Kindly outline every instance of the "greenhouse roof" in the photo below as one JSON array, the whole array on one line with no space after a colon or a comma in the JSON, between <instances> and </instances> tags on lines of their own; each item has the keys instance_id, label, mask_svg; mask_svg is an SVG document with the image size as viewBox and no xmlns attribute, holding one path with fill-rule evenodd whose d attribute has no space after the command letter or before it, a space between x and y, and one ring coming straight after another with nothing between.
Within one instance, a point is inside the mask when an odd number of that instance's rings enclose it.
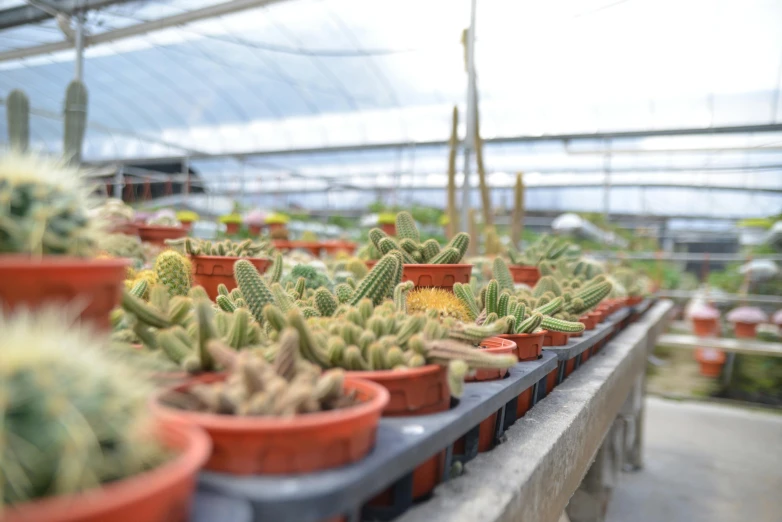
<instances>
[{"instance_id":1,"label":"greenhouse roof","mask_svg":"<svg viewBox=\"0 0 782 522\"><path fill-rule=\"evenodd\" d=\"M84 75L90 98L84 160L93 163L134 163L188 157L214 190L263 193L273 184L276 193L339 190L433 189L443 187L452 107L459 105L463 128L466 82L462 30L469 25L470 0L370 2L362 0L221 0L85 1L109 6L86 13ZM616 189L659 190L678 185L729 193L728 189L752 189L751 194L729 194L763 201L746 208L748 215L779 212L782 202L782 31L782 3L772 0L559 0L553 1L477 0L476 55L481 134L487 142L486 163L495 187L511 187L513 173L524 169L530 187L601 186L607 173ZM73 45L66 36L74 28L67 18L42 16L37 23L6 27L10 13L31 7L22 1L0 0L0 62L0 98L17 87L27 91L32 108L31 134L35 147L55 151L61 149L63 93L75 70ZM66 9L73 1L48 2ZM7 133L3 116L0 137Z\"/></svg>"}]
</instances>

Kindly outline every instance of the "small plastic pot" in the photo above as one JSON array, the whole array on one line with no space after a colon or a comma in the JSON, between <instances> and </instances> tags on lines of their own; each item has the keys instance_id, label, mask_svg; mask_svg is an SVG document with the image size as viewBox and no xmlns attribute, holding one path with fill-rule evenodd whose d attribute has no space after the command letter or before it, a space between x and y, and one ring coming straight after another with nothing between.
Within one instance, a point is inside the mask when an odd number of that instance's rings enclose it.
<instances>
[{"instance_id":1,"label":"small plastic pot","mask_svg":"<svg viewBox=\"0 0 782 522\"><path fill-rule=\"evenodd\" d=\"M126 222L126 223L115 225L111 227L110 232L116 234L122 234L139 237L139 224L132 222Z\"/></svg>"},{"instance_id":2,"label":"small plastic pot","mask_svg":"<svg viewBox=\"0 0 782 522\"><path fill-rule=\"evenodd\" d=\"M562 363L558 362L556 367L547 375L546 380L546 386L547 394L551 393L557 384L557 380L559 371L559 368Z\"/></svg>"},{"instance_id":3,"label":"small plastic pot","mask_svg":"<svg viewBox=\"0 0 782 522\"><path fill-rule=\"evenodd\" d=\"M586 316L590 318L592 322L592 328L585 328L588 330L596 328L600 321L602 317L601 313L594 311L590 311Z\"/></svg>"},{"instance_id":4,"label":"small plastic pot","mask_svg":"<svg viewBox=\"0 0 782 522\"><path fill-rule=\"evenodd\" d=\"M529 410L532 406L532 393L534 389L532 386L521 393L518 397L517 401L517 405L516 418L518 419L524 416Z\"/></svg>"},{"instance_id":5,"label":"small plastic pot","mask_svg":"<svg viewBox=\"0 0 782 522\"><path fill-rule=\"evenodd\" d=\"M533 288L541 276L540 272L537 267L533 266L509 265L509 269L515 283L520 284L525 284Z\"/></svg>"},{"instance_id":6,"label":"small plastic pot","mask_svg":"<svg viewBox=\"0 0 782 522\"><path fill-rule=\"evenodd\" d=\"M158 467L146 472L77 494L52 497L10 507L5 507L2 522L167 522L188 520L192 496L195 486L197 473L209 455L211 445L209 439L203 431L191 426L179 425L166 425L160 429L160 439L164 445L179 454Z\"/></svg>"},{"instance_id":7,"label":"small plastic pot","mask_svg":"<svg viewBox=\"0 0 782 522\"><path fill-rule=\"evenodd\" d=\"M204 377L161 392L151 399L151 408L165 425L191 424L203 428L212 440L214 449L205 466L207 470L238 475L261 474L298 474L333 468L355 462L364 457L374 447L377 428L381 412L388 402L389 394L384 388L374 383L348 376L343 387L348 390L355 390L361 402L350 408L299 415L289 418L265 417L245 417L186 411L167 406L160 401L166 394L184 391L198 382L215 382L226 378L224 373Z\"/></svg>"},{"instance_id":8,"label":"small plastic pot","mask_svg":"<svg viewBox=\"0 0 782 522\"><path fill-rule=\"evenodd\" d=\"M516 344L517 350L516 355L520 361L533 361L538 359L542 353L543 341L546 331L542 331L532 334L504 334L497 336L512 341Z\"/></svg>"},{"instance_id":9,"label":"small plastic pot","mask_svg":"<svg viewBox=\"0 0 782 522\"><path fill-rule=\"evenodd\" d=\"M189 233L192 229L192 225L193 221L181 220L180 221L183 229L184 229Z\"/></svg>"},{"instance_id":10,"label":"small plastic pot","mask_svg":"<svg viewBox=\"0 0 782 522\"><path fill-rule=\"evenodd\" d=\"M332 256L336 255L341 252L344 252L351 255L356 251L357 245L354 243L347 241L325 241L320 244L322 249L327 255Z\"/></svg>"},{"instance_id":11,"label":"small plastic pot","mask_svg":"<svg viewBox=\"0 0 782 522\"><path fill-rule=\"evenodd\" d=\"M517 355L517 350L516 343L512 340L504 336L498 336L483 340L480 344L480 348L487 353L498 354L510 354ZM465 382L487 381L500 379L507 375L508 369L477 369L473 375L469 375L465 378Z\"/></svg>"},{"instance_id":12,"label":"small plastic pot","mask_svg":"<svg viewBox=\"0 0 782 522\"><path fill-rule=\"evenodd\" d=\"M585 331L592 330L596 327L596 321L597 317L589 313L584 315L579 318L579 322L585 325Z\"/></svg>"},{"instance_id":13,"label":"small plastic pot","mask_svg":"<svg viewBox=\"0 0 782 522\"><path fill-rule=\"evenodd\" d=\"M236 261L240 259L246 259L262 274L267 270L272 263L271 259L261 258L248 258L217 256L202 256L190 256L193 272L194 282L204 288L211 299L214 301L218 294L217 287L222 283L230 290L236 288L237 284L234 277L233 268Z\"/></svg>"},{"instance_id":14,"label":"small plastic pot","mask_svg":"<svg viewBox=\"0 0 782 522\"><path fill-rule=\"evenodd\" d=\"M757 323L751 322L753 323L747 322L737 321L733 323L734 327L734 333L736 338L748 338L752 339L756 338L756 333Z\"/></svg>"},{"instance_id":15,"label":"small plastic pot","mask_svg":"<svg viewBox=\"0 0 782 522\"><path fill-rule=\"evenodd\" d=\"M560 332L553 332L546 330L544 330L543 346L563 346L567 344L569 338L569 334Z\"/></svg>"},{"instance_id":16,"label":"small plastic pot","mask_svg":"<svg viewBox=\"0 0 782 522\"><path fill-rule=\"evenodd\" d=\"M226 234L230 235L234 235L238 234L240 229L241 225L240 223L226 223Z\"/></svg>"},{"instance_id":17,"label":"small plastic pot","mask_svg":"<svg viewBox=\"0 0 782 522\"><path fill-rule=\"evenodd\" d=\"M641 296L633 296L626 298L625 302L627 306L635 306L639 304L643 301L643 297Z\"/></svg>"},{"instance_id":18,"label":"small plastic pot","mask_svg":"<svg viewBox=\"0 0 782 522\"><path fill-rule=\"evenodd\" d=\"M393 237L396 236L396 228L395 223L384 223L379 225L380 229L385 233L388 235Z\"/></svg>"},{"instance_id":19,"label":"small plastic pot","mask_svg":"<svg viewBox=\"0 0 782 522\"><path fill-rule=\"evenodd\" d=\"M719 332L719 320L716 318L703 318L693 317L692 320L693 328L695 335L702 337L709 337L717 335Z\"/></svg>"},{"instance_id":20,"label":"small plastic pot","mask_svg":"<svg viewBox=\"0 0 782 522\"><path fill-rule=\"evenodd\" d=\"M163 247L168 247L164 241L178 239L187 236L188 231L182 227L161 226L143 225L139 225L138 230L138 235L142 241Z\"/></svg>"},{"instance_id":21,"label":"small plastic pot","mask_svg":"<svg viewBox=\"0 0 782 522\"><path fill-rule=\"evenodd\" d=\"M404 264L403 269L402 282L412 281L416 288L428 288L433 287L451 291L455 283L469 283L471 277L473 264Z\"/></svg>"},{"instance_id":22,"label":"small plastic pot","mask_svg":"<svg viewBox=\"0 0 782 522\"><path fill-rule=\"evenodd\" d=\"M695 352L696 361L698 361L701 375L708 377L716 378L720 376L727 357L725 353L719 350L708 348L698 348Z\"/></svg>"},{"instance_id":23,"label":"small plastic pot","mask_svg":"<svg viewBox=\"0 0 782 522\"><path fill-rule=\"evenodd\" d=\"M73 301L83 306L80 319L90 321L103 330L110 330L109 313L119 304L129 259L85 259L62 256L48 256L37 258L21 255L0 255L0 309L5 308L11 310L24 306L32 309L36 309L49 302L67 303Z\"/></svg>"},{"instance_id":24,"label":"small plastic pot","mask_svg":"<svg viewBox=\"0 0 782 522\"><path fill-rule=\"evenodd\" d=\"M448 385L446 368L438 365L428 365L422 367L396 371L391 370L348 372L348 375L372 381L385 387L390 395L390 399L383 412L383 416L413 416L437 413L448 410L450 406L450 390ZM445 451L437 453L415 468L413 472L413 498L417 499L428 495L439 483L442 477L445 460ZM393 493L390 488L369 501L369 505L393 505Z\"/></svg>"},{"instance_id":25,"label":"small plastic pot","mask_svg":"<svg viewBox=\"0 0 782 522\"><path fill-rule=\"evenodd\" d=\"M261 234L263 225L259 224L249 224L248 226L247 224L249 234L252 236L258 236Z\"/></svg>"}]
</instances>

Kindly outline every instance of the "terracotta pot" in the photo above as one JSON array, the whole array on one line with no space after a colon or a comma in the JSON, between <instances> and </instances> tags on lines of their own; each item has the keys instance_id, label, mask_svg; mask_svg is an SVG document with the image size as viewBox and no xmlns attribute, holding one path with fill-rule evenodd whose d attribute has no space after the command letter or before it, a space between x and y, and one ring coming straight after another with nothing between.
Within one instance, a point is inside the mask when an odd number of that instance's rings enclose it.
<instances>
[{"instance_id":1,"label":"terracotta pot","mask_svg":"<svg viewBox=\"0 0 782 522\"><path fill-rule=\"evenodd\" d=\"M518 419L524 416L529 410L532 406L532 395L534 388L530 387L521 393L518 397L517 401L517 405L516 418Z\"/></svg>"},{"instance_id":2,"label":"terracotta pot","mask_svg":"<svg viewBox=\"0 0 782 522\"><path fill-rule=\"evenodd\" d=\"M586 328L588 329L592 329L596 328L602 318L602 314L593 310L586 315L591 319L592 323L592 328Z\"/></svg>"},{"instance_id":3,"label":"terracotta pot","mask_svg":"<svg viewBox=\"0 0 782 522\"><path fill-rule=\"evenodd\" d=\"M197 472L206 460L211 446L208 438L199 428L184 426L167 426L161 430L161 441L170 449L179 452L177 456L152 470L78 494L52 497L18 505L5 511L2 520L8 522L183 522L189 519L191 499L195 486Z\"/></svg>"},{"instance_id":4,"label":"terracotta pot","mask_svg":"<svg viewBox=\"0 0 782 522\"><path fill-rule=\"evenodd\" d=\"M377 263L379 261L375 260L367 260L363 262L365 263L365 265L371 270Z\"/></svg>"},{"instance_id":5,"label":"terracotta pot","mask_svg":"<svg viewBox=\"0 0 782 522\"><path fill-rule=\"evenodd\" d=\"M541 356L545 331L531 334L504 334L497 336L512 341L516 344L517 350L516 355L520 361L532 361L536 360Z\"/></svg>"},{"instance_id":6,"label":"terracotta pot","mask_svg":"<svg viewBox=\"0 0 782 522\"><path fill-rule=\"evenodd\" d=\"M278 250L284 251L296 249L300 249L305 250L317 257L319 257L322 246L320 242L316 242L292 240L273 240L272 243L274 247Z\"/></svg>"},{"instance_id":7,"label":"terracotta pot","mask_svg":"<svg viewBox=\"0 0 782 522\"><path fill-rule=\"evenodd\" d=\"M566 361L565 366L565 374L564 372L565 377L569 376L575 369L575 365L576 359L575 357Z\"/></svg>"},{"instance_id":8,"label":"terracotta pot","mask_svg":"<svg viewBox=\"0 0 782 522\"><path fill-rule=\"evenodd\" d=\"M347 241L342 241L339 240L335 241L326 241L321 243L321 247L327 255L333 256L341 252L344 252L351 255L355 252L357 245L354 243Z\"/></svg>"},{"instance_id":9,"label":"terracotta pot","mask_svg":"<svg viewBox=\"0 0 782 522\"><path fill-rule=\"evenodd\" d=\"M643 297L641 296L631 296L633 297L628 297L626 300L626 305L629 306L635 306L639 304L643 301Z\"/></svg>"},{"instance_id":10,"label":"terracotta pot","mask_svg":"<svg viewBox=\"0 0 782 522\"><path fill-rule=\"evenodd\" d=\"M92 322L102 329L110 330L109 314L119 303L129 260L120 258L116 259L85 259L63 256L48 256L38 259L22 255L0 255L0 308L15 309L22 306L35 309L47 302L75 302L83 307L80 318Z\"/></svg>"},{"instance_id":11,"label":"terracotta pot","mask_svg":"<svg viewBox=\"0 0 782 522\"><path fill-rule=\"evenodd\" d=\"M551 393L556 386L558 377L559 367L562 363L558 362L557 368L555 368L547 375L546 386L547 394Z\"/></svg>"},{"instance_id":12,"label":"terracotta pot","mask_svg":"<svg viewBox=\"0 0 782 522\"><path fill-rule=\"evenodd\" d=\"M270 232L276 232L285 231L287 227L288 226L284 223L271 223L266 225L269 227Z\"/></svg>"},{"instance_id":13,"label":"terracotta pot","mask_svg":"<svg viewBox=\"0 0 782 522\"><path fill-rule=\"evenodd\" d=\"M241 225L240 223L226 223L226 234L231 235L235 235L239 233Z\"/></svg>"},{"instance_id":14,"label":"terracotta pot","mask_svg":"<svg viewBox=\"0 0 782 522\"><path fill-rule=\"evenodd\" d=\"M180 220L183 230L184 229L189 233L192 229L192 225L193 221L184 221Z\"/></svg>"},{"instance_id":15,"label":"terracotta pot","mask_svg":"<svg viewBox=\"0 0 782 522\"><path fill-rule=\"evenodd\" d=\"M596 319L598 318L591 314L587 314L580 317L578 321L585 325L585 331L592 330L596 327Z\"/></svg>"},{"instance_id":16,"label":"terracotta pot","mask_svg":"<svg viewBox=\"0 0 782 522\"><path fill-rule=\"evenodd\" d=\"M395 223L384 223L386 224L381 224L379 225L380 229L388 235L393 237L396 236L396 228Z\"/></svg>"},{"instance_id":17,"label":"terracotta pot","mask_svg":"<svg viewBox=\"0 0 782 522\"><path fill-rule=\"evenodd\" d=\"M247 224L249 234L252 236L258 236L261 234L263 225L259 224L249 224L248 226Z\"/></svg>"},{"instance_id":18,"label":"terracotta pot","mask_svg":"<svg viewBox=\"0 0 782 522\"><path fill-rule=\"evenodd\" d=\"M590 348L581 353L582 356L581 361L582 364L586 362L590 357L592 348Z\"/></svg>"},{"instance_id":19,"label":"terracotta pot","mask_svg":"<svg viewBox=\"0 0 782 522\"><path fill-rule=\"evenodd\" d=\"M141 225L138 228L139 237L140 237L142 241L157 245L162 247L166 247L165 240L170 239L178 239L187 236L187 230L182 227L161 226Z\"/></svg>"},{"instance_id":20,"label":"terracotta pot","mask_svg":"<svg viewBox=\"0 0 782 522\"><path fill-rule=\"evenodd\" d=\"M390 400L383 412L383 416L414 416L436 413L448 410L450 406L450 391L447 381L447 369L438 365L429 365L418 368L398 371L391 370L348 372L348 376L355 376L372 381L385 387L390 395ZM445 451L437 453L415 468L413 472L413 497L417 499L429 494L440 481L442 477L445 459ZM393 491L389 489L372 499L368 504L375 505L393 505Z\"/></svg>"},{"instance_id":21,"label":"terracotta pot","mask_svg":"<svg viewBox=\"0 0 782 522\"><path fill-rule=\"evenodd\" d=\"M356 391L361 403L350 408L299 415L291 418L261 417L245 417L186 411L166 406L160 400L168 393L183 391L194 385L192 381L158 393L151 401L152 410L167 424L191 424L204 428L212 440L214 449L204 469L238 475L261 474L292 474L305 473L342 466L360 460L373 448L381 412L388 402L389 394L382 386L360 379L349 377L345 379L344 389ZM226 378L225 373L199 379L200 382L215 382Z\"/></svg>"},{"instance_id":22,"label":"terracotta pot","mask_svg":"<svg viewBox=\"0 0 782 522\"><path fill-rule=\"evenodd\" d=\"M248 258L217 256L190 256L195 284L200 285L204 288L211 299L214 301L218 294L217 288L219 284L223 284L230 290L236 288L237 284L234 278L233 269L234 263L240 259L246 259L262 274L271 266L272 262L270 259L260 258Z\"/></svg>"},{"instance_id":23,"label":"terracotta pot","mask_svg":"<svg viewBox=\"0 0 782 522\"><path fill-rule=\"evenodd\" d=\"M487 353L498 354L511 354L516 355L517 349L515 342L502 336L498 336L483 340L480 344L480 348ZM508 369L477 369L473 375L469 375L465 378L465 382L485 381L501 379L507 375Z\"/></svg>"},{"instance_id":24,"label":"terracotta pot","mask_svg":"<svg viewBox=\"0 0 782 522\"><path fill-rule=\"evenodd\" d=\"M452 291L454 284L458 282L466 284L470 281L473 265L469 264L403 264L403 272L402 281L412 281L417 288L424 287L434 287L449 291Z\"/></svg>"},{"instance_id":25,"label":"terracotta pot","mask_svg":"<svg viewBox=\"0 0 782 522\"><path fill-rule=\"evenodd\" d=\"M274 239L271 241L274 248L279 251L284 252L292 249L291 241L282 239Z\"/></svg>"},{"instance_id":26,"label":"terracotta pot","mask_svg":"<svg viewBox=\"0 0 782 522\"><path fill-rule=\"evenodd\" d=\"M696 360L699 362L700 372L702 376L718 378L721 374L722 368L726 361L726 354L719 350L707 348L698 348L695 352Z\"/></svg>"},{"instance_id":27,"label":"terracotta pot","mask_svg":"<svg viewBox=\"0 0 782 522\"><path fill-rule=\"evenodd\" d=\"M539 269L533 266L509 265L509 269L515 283L520 284L525 284L533 288L541 276Z\"/></svg>"},{"instance_id":28,"label":"terracotta pot","mask_svg":"<svg viewBox=\"0 0 782 522\"><path fill-rule=\"evenodd\" d=\"M544 330L543 346L563 346L567 344L569 338L569 334L560 332L553 332L546 330Z\"/></svg>"},{"instance_id":29,"label":"terracotta pot","mask_svg":"<svg viewBox=\"0 0 782 522\"><path fill-rule=\"evenodd\" d=\"M710 337L718 335L719 331L719 322L717 318L692 318L693 328L695 335L703 337Z\"/></svg>"},{"instance_id":30,"label":"terracotta pot","mask_svg":"<svg viewBox=\"0 0 782 522\"><path fill-rule=\"evenodd\" d=\"M734 327L734 334L736 338L756 338L756 329L757 323L739 322L738 321L733 323Z\"/></svg>"},{"instance_id":31,"label":"terracotta pot","mask_svg":"<svg viewBox=\"0 0 782 522\"><path fill-rule=\"evenodd\" d=\"M128 223L119 224L114 226L110 228L109 232L116 234L125 234L131 236L139 236L139 224L132 222L126 222Z\"/></svg>"},{"instance_id":32,"label":"terracotta pot","mask_svg":"<svg viewBox=\"0 0 782 522\"><path fill-rule=\"evenodd\" d=\"M481 422L479 426L478 445L478 452L481 453L491 450L494 446L494 437L496 428L497 412L493 412L488 418ZM453 443L453 455L465 455L466 451L466 437L462 437Z\"/></svg>"}]
</instances>

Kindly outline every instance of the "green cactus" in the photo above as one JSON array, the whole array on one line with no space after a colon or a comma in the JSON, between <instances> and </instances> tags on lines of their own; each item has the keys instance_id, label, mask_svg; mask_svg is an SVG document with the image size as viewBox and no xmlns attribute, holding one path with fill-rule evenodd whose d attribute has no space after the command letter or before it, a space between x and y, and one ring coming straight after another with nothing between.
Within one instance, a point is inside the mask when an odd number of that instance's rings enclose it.
<instances>
[{"instance_id":1,"label":"green cactus","mask_svg":"<svg viewBox=\"0 0 782 522\"><path fill-rule=\"evenodd\" d=\"M460 259L460 255L459 251L455 248L447 247L438 254L438 255L428 261L431 264L454 264L458 263Z\"/></svg>"},{"instance_id":2,"label":"green cactus","mask_svg":"<svg viewBox=\"0 0 782 522\"><path fill-rule=\"evenodd\" d=\"M359 284L349 302L353 306L357 305L362 299L367 298L371 299L373 303L378 304L388 295L389 291L393 288L400 282L397 278L401 275L400 264L398 259L393 255L386 255L378 261L369 273Z\"/></svg>"},{"instance_id":3,"label":"green cactus","mask_svg":"<svg viewBox=\"0 0 782 522\"><path fill-rule=\"evenodd\" d=\"M448 173L447 196L447 206L448 226L447 235L449 238L454 236L459 227L459 222L456 199L456 156L459 145L458 126L459 117L458 113L458 109L455 105L452 112L452 122L451 133L449 141Z\"/></svg>"},{"instance_id":4,"label":"green cactus","mask_svg":"<svg viewBox=\"0 0 782 522\"><path fill-rule=\"evenodd\" d=\"M401 283L397 284L394 290L394 294L393 298L396 310L399 312L407 313L407 294L414 288L414 284L410 281Z\"/></svg>"},{"instance_id":5,"label":"green cactus","mask_svg":"<svg viewBox=\"0 0 782 522\"><path fill-rule=\"evenodd\" d=\"M557 313L564 305L564 298L560 296L553 299L544 303L546 304L541 304L543 299L549 297L544 295L539 299L542 299L538 301L538 307L534 310L544 315L551 315Z\"/></svg>"},{"instance_id":6,"label":"green cactus","mask_svg":"<svg viewBox=\"0 0 782 522\"><path fill-rule=\"evenodd\" d=\"M20 152L26 152L29 147L29 99L23 91L16 89L10 91L6 99L6 107L7 125L10 148Z\"/></svg>"},{"instance_id":7,"label":"green cactus","mask_svg":"<svg viewBox=\"0 0 782 522\"><path fill-rule=\"evenodd\" d=\"M430 260L434 258L439 254L441 249L439 243L434 239L429 239L421 245L421 250L423 258L426 263L430 263Z\"/></svg>"},{"instance_id":8,"label":"green cactus","mask_svg":"<svg viewBox=\"0 0 782 522\"><path fill-rule=\"evenodd\" d=\"M541 324L542 328L550 331L568 333L579 333L584 331L585 327L583 323L577 322L572 322L561 320L548 316L544 316Z\"/></svg>"},{"instance_id":9,"label":"green cactus","mask_svg":"<svg viewBox=\"0 0 782 522\"><path fill-rule=\"evenodd\" d=\"M486 295L484 301L484 308L487 313L497 313L498 309L499 289L499 284L496 280L492 279L489 283L486 288Z\"/></svg>"},{"instance_id":10,"label":"green cactus","mask_svg":"<svg viewBox=\"0 0 782 522\"><path fill-rule=\"evenodd\" d=\"M520 334L527 334L535 332L542 323L544 318L542 314L538 312L533 312L530 317L517 324L515 327L515 333Z\"/></svg>"},{"instance_id":11,"label":"green cactus","mask_svg":"<svg viewBox=\"0 0 782 522\"><path fill-rule=\"evenodd\" d=\"M64 110L64 129L63 154L66 161L75 164L79 164L81 160L82 145L87 125L87 118L88 96L86 86L78 80L73 80L67 86Z\"/></svg>"},{"instance_id":12,"label":"green cactus","mask_svg":"<svg viewBox=\"0 0 782 522\"><path fill-rule=\"evenodd\" d=\"M516 177L514 192L514 203L511 221L511 244L515 247L519 245L522 239L524 227L525 210L524 201L525 187L523 181L523 175L520 171Z\"/></svg>"},{"instance_id":13,"label":"green cactus","mask_svg":"<svg viewBox=\"0 0 782 522\"><path fill-rule=\"evenodd\" d=\"M449 330L448 335L449 338L475 343L490 337L504 333L508 330L508 325L504 317L491 322L487 318L487 322L483 326L471 325L459 325Z\"/></svg>"},{"instance_id":14,"label":"green cactus","mask_svg":"<svg viewBox=\"0 0 782 522\"><path fill-rule=\"evenodd\" d=\"M515 287L514 281L507 264L502 258L496 257L493 262L492 267L492 272L493 278L497 280L500 286L500 289L505 290L513 291Z\"/></svg>"},{"instance_id":15,"label":"green cactus","mask_svg":"<svg viewBox=\"0 0 782 522\"><path fill-rule=\"evenodd\" d=\"M315 291L315 304L320 316L325 317L331 317L337 309L339 303L332 293L323 287Z\"/></svg>"},{"instance_id":16,"label":"green cactus","mask_svg":"<svg viewBox=\"0 0 782 522\"><path fill-rule=\"evenodd\" d=\"M466 254L469 247L470 241L470 235L461 231L460 233L456 234L446 246L445 249L454 248L458 251L459 255L458 259L452 263L458 263Z\"/></svg>"},{"instance_id":17,"label":"green cactus","mask_svg":"<svg viewBox=\"0 0 782 522\"><path fill-rule=\"evenodd\" d=\"M474 321L480 313L480 309L471 288L468 284L456 283L453 288L454 293L462 302L466 307L470 315L470 319Z\"/></svg>"},{"instance_id":18,"label":"green cactus","mask_svg":"<svg viewBox=\"0 0 782 522\"><path fill-rule=\"evenodd\" d=\"M406 211L403 211L396 214L396 232L397 236L400 240L409 239L413 241L416 244L420 243L420 235L414 219L410 213Z\"/></svg>"},{"instance_id":19,"label":"green cactus","mask_svg":"<svg viewBox=\"0 0 782 522\"><path fill-rule=\"evenodd\" d=\"M335 289L335 294L339 303L341 304L349 302L352 297L353 297L354 291L348 284L344 283L338 285Z\"/></svg>"},{"instance_id":20,"label":"green cactus","mask_svg":"<svg viewBox=\"0 0 782 522\"><path fill-rule=\"evenodd\" d=\"M187 258L172 250L168 250L159 254L155 261L154 269L157 276L157 280L168 288L169 294L172 296L178 295L182 296L187 295L191 287L191 266Z\"/></svg>"},{"instance_id":21,"label":"green cactus","mask_svg":"<svg viewBox=\"0 0 782 522\"><path fill-rule=\"evenodd\" d=\"M242 296L254 317L259 323L263 323L263 308L268 304L274 302L273 295L261 276L251 262L240 258L234 265L234 276Z\"/></svg>"},{"instance_id":22,"label":"green cactus","mask_svg":"<svg viewBox=\"0 0 782 522\"><path fill-rule=\"evenodd\" d=\"M580 315L590 310L596 306L611 292L612 286L611 282L607 281L602 282L586 287L580 290L573 296L573 300L568 306L567 311L573 314Z\"/></svg>"},{"instance_id":23,"label":"green cactus","mask_svg":"<svg viewBox=\"0 0 782 522\"><path fill-rule=\"evenodd\" d=\"M305 279L305 288L315 290L322 287L332 290L334 285L327 275L320 272L314 267L308 265L300 264L293 267L290 273L281 279L280 283L284 286L288 283L297 284L300 277Z\"/></svg>"},{"instance_id":24,"label":"green cactus","mask_svg":"<svg viewBox=\"0 0 782 522\"><path fill-rule=\"evenodd\" d=\"M562 295L562 289L554 277L550 275L540 277L533 290L533 296L537 298L542 296L547 292L552 292L556 296Z\"/></svg>"}]
</instances>

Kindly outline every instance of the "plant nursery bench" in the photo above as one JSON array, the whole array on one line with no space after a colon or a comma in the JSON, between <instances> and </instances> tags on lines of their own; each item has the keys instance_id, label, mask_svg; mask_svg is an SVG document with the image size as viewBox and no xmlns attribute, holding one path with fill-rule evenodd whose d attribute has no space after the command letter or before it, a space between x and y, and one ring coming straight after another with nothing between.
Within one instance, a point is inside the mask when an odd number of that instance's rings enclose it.
<instances>
[{"instance_id":1,"label":"plant nursery bench","mask_svg":"<svg viewBox=\"0 0 782 522\"><path fill-rule=\"evenodd\" d=\"M448 411L428 416L381 418L375 449L366 458L350 466L306 475L240 477L208 472L201 473L192 516L193 522L296 522L388 520L407 522L557 521L568 504L572 521L601 521L607 499L606 480L625 452L632 466L640 467L640 428L646 357L664 325L672 303L646 301L633 308L622 308L597 327L562 347L546 348L538 361L518 363L503 380L467 383L463 397ZM442 482L428 500L412 503L412 469L440 451L446 452ZM478 430L488 418L493 418L495 448L478 454ZM367 501L391 487L395 501L390 505L366 507ZM517 400L531 389L531 406L522 419L516 420ZM557 371L557 387L547 393L547 375ZM464 451L458 457L453 450L456 439L464 440ZM564 371L568 360L573 360L571 374Z\"/></svg>"}]
</instances>

